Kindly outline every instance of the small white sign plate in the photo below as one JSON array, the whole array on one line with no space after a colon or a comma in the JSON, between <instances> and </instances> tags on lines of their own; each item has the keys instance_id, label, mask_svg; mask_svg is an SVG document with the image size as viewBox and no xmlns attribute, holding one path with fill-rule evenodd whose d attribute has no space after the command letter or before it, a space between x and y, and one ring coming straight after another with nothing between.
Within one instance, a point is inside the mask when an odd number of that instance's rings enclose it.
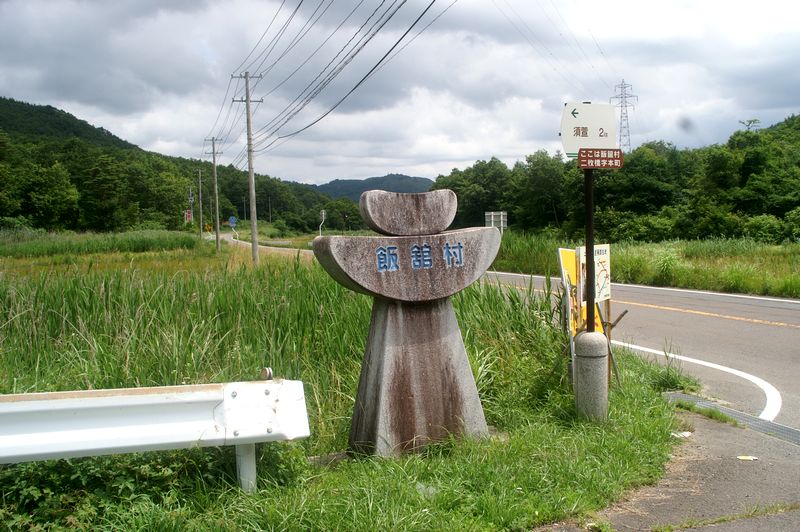
<instances>
[{"instance_id":1,"label":"small white sign plate","mask_svg":"<svg viewBox=\"0 0 800 532\"><path fill-rule=\"evenodd\" d=\"M607 104L575 103L566 103L562 115L560 134L565 154L571 158L578 158L578 152L581 148L602 149L614 149L618 148L616 117L613 105Z\"/></svg>"}]
</instances>

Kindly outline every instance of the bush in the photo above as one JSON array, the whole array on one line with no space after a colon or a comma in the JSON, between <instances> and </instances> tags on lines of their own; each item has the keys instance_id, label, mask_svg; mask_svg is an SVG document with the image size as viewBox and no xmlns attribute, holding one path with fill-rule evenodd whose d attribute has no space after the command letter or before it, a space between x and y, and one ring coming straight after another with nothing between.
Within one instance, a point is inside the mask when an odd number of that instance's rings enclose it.
<instances>
[{"instance_id":1,"label":"bush","mask_svg":"<svg viewBox=\"0 0 800 532\"><path fill-rule=\"evenodd\" d=\"M18 216L16 217L0 217L0 229L12 229L17 230L26 229L30 229L31 227L30 221L26 218L22 216Z\"/></svg>"},{"instance_id":2,"label":"bush","mask_svg":"<svg viewBox=\"0 0 800 532\"><path fill-rule=\"evenodd\" d=\"M786 236L793 241L800 242L800 207L798 207L786 213L784 217L785 223Z\"/></svg>"},{"instance_id":3,"label":"bush","mask_svg":"<svg viewBox=\"0 0 800 532\"><path fill-rule=\"evenodd\" d=\"M763 214L746 219L744 226L744 235L756 240L773 244L778 244L783 240L785 231L783 222L775 216L767 214Z\"/></svg>"}]
</instances>

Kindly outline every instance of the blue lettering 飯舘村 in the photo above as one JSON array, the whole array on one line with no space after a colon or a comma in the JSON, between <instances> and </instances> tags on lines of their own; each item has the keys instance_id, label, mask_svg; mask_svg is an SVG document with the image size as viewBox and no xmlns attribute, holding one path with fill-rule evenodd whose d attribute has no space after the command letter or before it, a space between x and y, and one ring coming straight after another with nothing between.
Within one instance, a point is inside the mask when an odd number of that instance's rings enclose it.
<instances>
[{"instance_id":1,"label":"blue lettering \u98ef\u8218\u6751","mask_svg":"<svg viewBox=\"0 0 800 532\"><path fill-rule=\"evenodd\" d=\"M387 272L400 270L398 261L397 248L396 246L387 246L385 247L381 246L376 249L376 254L377 272Z\"/></svg>"},{"instance_id":2,"label":"blue lettering \u98ef\u8218\u6751","mask_svg":"<svg viewBox=\"0 0 800 532\"><path fill-rule=\"evenodd\" d=\"M443 248L443 256L446 266L449 268L454 266L459 267L463 266L463 244L460 242L452 246L449 242L446 242Z\"/></svg>"},{"instance_id":3,"label":"blue lettering \u98ef\u8218\u6751","mask_svg":"<svg viewBox=\"0 0 800 532\"><path fill-rule=\"evenodd\" d=\"M411 264L413 269L430 269L433 265L431 249L429 244L420 245L416 244L411 247Z\"/></svg>"}]
</instances>

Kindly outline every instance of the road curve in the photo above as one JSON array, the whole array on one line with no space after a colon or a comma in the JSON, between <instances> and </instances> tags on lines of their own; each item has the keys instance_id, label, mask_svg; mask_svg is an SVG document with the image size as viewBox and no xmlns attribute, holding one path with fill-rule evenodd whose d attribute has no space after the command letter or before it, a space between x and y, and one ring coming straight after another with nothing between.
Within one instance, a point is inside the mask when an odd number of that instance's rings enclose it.
<instances>
[{"instance_id":1,"label":"road curve","mask_svg":"<svg viewBox=\"0 0 800 532\"><path fill-rule=\"evenodd\" d=\"M620 322L613 335L616 341L646 348L645 355L661 359L666 351L688 359L679 361L683 370L701 379L706 394L728 403L732 408L800 429L800 309L800 300L612 283L612 319L628 309L628 313ZM488 272L488 278L504 284L527 286L532 281L537 290L544 286L544 277ZM768 391L771 386L778 391L778 399ZM559 287L560 280L552 279L552 287ZM723 371L720 367L738 370L733 372ZM692 362L692 360L704 361L705 365ZM746 374L755 378L749 379L741 374Z\"/></svg>"}]
</instances>

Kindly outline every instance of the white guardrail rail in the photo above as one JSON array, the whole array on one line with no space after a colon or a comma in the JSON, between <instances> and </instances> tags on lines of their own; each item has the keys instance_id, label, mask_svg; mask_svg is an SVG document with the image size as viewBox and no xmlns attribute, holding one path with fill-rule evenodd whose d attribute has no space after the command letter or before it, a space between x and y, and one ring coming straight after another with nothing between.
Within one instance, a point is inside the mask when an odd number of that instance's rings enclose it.
<instances>
[{"instance_id":1,"label":"white guardrail rail","mask_svg":"<svg viewBox=\"0 0 800 532\"><path fill-rule=\"evenodd\" d=\"M255 443L303 438L310 434L302 381L276 379L255 381L213 384L0 395L0 463L5 464L42 460L157 450L230 445L236 445L237 471L242 490L253 491L256 485Z\"/></svg>"}]
</instances>

